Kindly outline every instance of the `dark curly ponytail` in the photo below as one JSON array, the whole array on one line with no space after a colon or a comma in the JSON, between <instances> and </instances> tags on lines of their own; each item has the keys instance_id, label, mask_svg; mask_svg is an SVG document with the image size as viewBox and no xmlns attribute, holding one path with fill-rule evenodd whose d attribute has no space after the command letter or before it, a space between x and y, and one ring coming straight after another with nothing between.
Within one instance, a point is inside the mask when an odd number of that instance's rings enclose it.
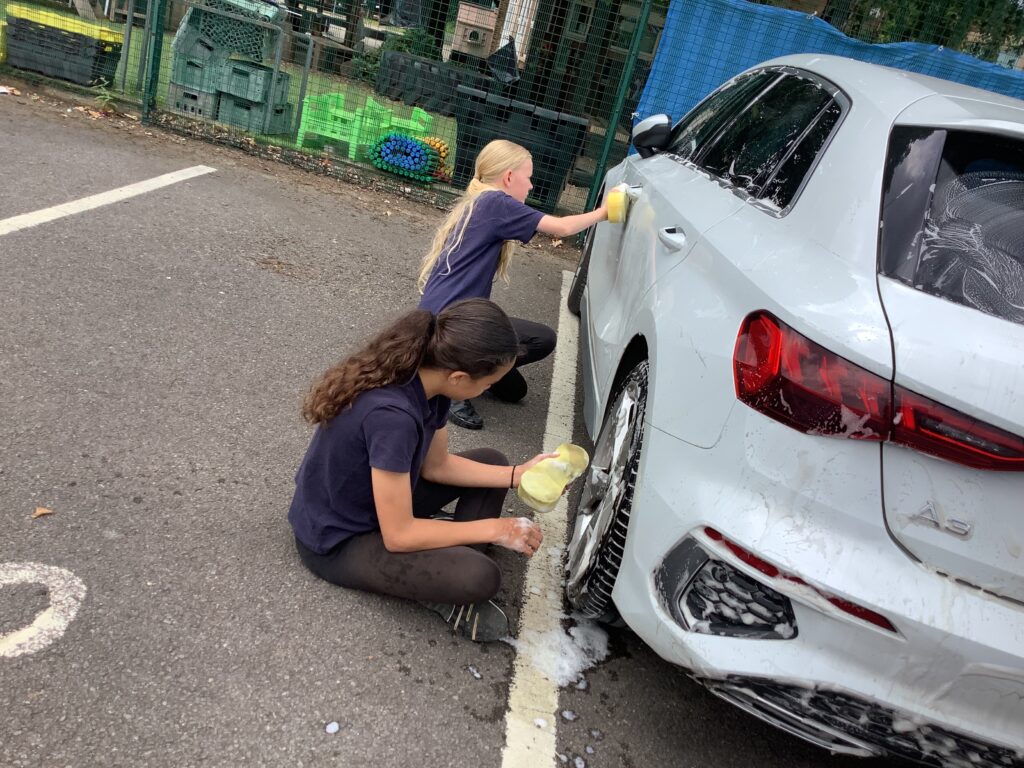
<instances>
[{"instance_id":1,"label":"dark curly ponytail","mask_svg":"<svg viewBox=\"0 0 1024 768\"><path fill-rule=\"evenodd\" d=\"M408 312L354 353L321 375L313 384L303 403L303 417L314 424L327 422L355 400L360 392L410 380L421 367L465 372L474 378L483 377L514 360L518 352L518 339L509 318L495 303L484 299L469 299L449 306L435 318L429 311L420 309Z\"/></svg>"}]
</instances>

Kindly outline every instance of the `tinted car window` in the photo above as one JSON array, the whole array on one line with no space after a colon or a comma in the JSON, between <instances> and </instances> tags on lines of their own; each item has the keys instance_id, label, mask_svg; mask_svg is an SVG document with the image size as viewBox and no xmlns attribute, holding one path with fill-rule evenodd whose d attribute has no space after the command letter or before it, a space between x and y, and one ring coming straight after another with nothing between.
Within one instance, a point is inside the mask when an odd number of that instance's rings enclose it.
<instances>
[{"instance_id":1,"label":"tinted car window","mask_svg":"<svg viewBox=\"0 0 1024 768\"><path fill-rule=\"evenodd\" d=\"M1024 324L1024 141L981 132L904 129L892 132L883 206L881 272L926 292L1016 323ZM912 232L906 223L896 223L907 218L915 225Z\"/></svg>"},{"instance_id":2,"label":"tinted car window","mask_svg":"<svg viewBox=\"0 0 1024 768\"><path fill-rule=\"evenodd\" d=\"M821 111L813 124L790 155L767 183L758 197L773 207L782 210L789 206L804 183L842 114L842 109L837 102L833 101Z\"/></svg>"},{"instance_id":3,"label":"tinted car window","mask_svg":"<svg viewBox=\"0 0 1024 768\"><path fill-rule=\"evenodd\" d=\"M764 71L740 78L712 95L696 107L674 128L667 151L684 159L689 159L709 139L715 135L726 122L734 117L757 93L779 77L779 73Z\"/></svg>"},{"instance_id":4,"label":"tinted car window","mask_svg":"<svg viewBox=\"0 0 1024 768\"><path fill-rule=\"evenodd\" d=\"M706 170L742 189L752 190L764 184L780 162L831 100L830 94L816 82L788 74L757 97L743 113L715 139L714 144L698 162Z\"/></svg>"},{"instance_id":5,"label":"tinted car window","mask_svg":"<svg viewBox=\"0 0 1024 768\"><path fill-rule=\"evenodd\" d=\"M912 285L917 271L924 220L931 201L932 191L947 131L939 129L896 126L891 134L886 163L881 228L881 272Z\"/></svg>"}]
</instances>

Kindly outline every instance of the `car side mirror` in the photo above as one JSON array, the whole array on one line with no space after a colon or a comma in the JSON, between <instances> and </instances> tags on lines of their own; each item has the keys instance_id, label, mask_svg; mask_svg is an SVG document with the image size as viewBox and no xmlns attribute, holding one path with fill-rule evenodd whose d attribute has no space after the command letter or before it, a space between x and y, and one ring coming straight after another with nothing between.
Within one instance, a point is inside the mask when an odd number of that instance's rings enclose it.
<instances>
[{"instance_id":1,"label":"car side mirror","mask_svg":"<svg viewBox=\"0 0 1024 768\"><path fill-rule=\"evenodd\" d=\"M652 156L656 151L666 148L672 127L671 118L665 114L659 114L643 119L632 130L632 143L641 157L646 158Z\"/></svg>"}]
</instances>

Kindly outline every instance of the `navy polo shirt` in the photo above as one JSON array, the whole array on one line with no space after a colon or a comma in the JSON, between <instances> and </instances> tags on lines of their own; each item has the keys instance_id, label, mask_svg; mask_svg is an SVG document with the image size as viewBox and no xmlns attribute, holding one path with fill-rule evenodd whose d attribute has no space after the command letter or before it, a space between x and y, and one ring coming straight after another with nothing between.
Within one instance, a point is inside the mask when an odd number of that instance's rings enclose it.
<instances>
[{"instance_id":1,"label":"navy polo shirt","mask_svg":"<svg viewBox=\"0 0 1024 768\"><path fill-rule=\"evenodd\" d=\"M296 476L296 487L288 517L296 537L310 550L324 555L349 537L379 529L372 488L371 468L410 474L412 488L416 485L424 458L436 431L444 426L450 405L450 399L441 395L427 400L420 378L417 374L410 382L361 392L351 405L325 424L318 425Z\"/></svg>"},{"instance_id":2,"label":"navy polo shirt","mask_svg":"<svg viewBox=\"0 0 1024 768\"><path fill-rule=\"evenodd\" d=\"M515 240L526 243L533 237L544 214L522 203L500 190L483 192L477 199L459 246L451 253L443 250L425 286L419 306L436 314L450 304L460 300L472 298L489 298L504 241ZM448 242L455 238L461 225L457 225Z\"/></svg>"}]
</instances>

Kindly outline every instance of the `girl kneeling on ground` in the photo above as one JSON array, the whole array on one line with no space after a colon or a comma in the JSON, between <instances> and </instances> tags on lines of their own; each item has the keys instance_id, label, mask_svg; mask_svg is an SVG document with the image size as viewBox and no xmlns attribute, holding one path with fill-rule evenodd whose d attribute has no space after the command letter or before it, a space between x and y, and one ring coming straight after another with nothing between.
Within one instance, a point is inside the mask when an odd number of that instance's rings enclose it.
<instances>
[{"instance_id":1,"label":"girl kneeling on ground","mask_svg":"<svg viewBox=\"0 0 1024 768\"><path fill-rule=\"evenodd\" d=\"M544 214L526 205L525 201L532 188L533 161L530 152L523 147L507 140L494 140L482 148L475 161L474 175L466 190L435 234L431 247L422 264L418 284L422 296L419 306L437 313L456 301L471 298L490 298L492 283L499 277L508 283L508 270L516 242L528 243L537 231L560 237L569 237L607 218L607 204L603 201L594 211L562 217ZM517 368L548 357L556 345L556 332L547 325L522 318L510 318L520 340L520 350L512 370L495 382L490 394L505 402L519 402L527 394L527 382ZM470 429L482 429L483 421L469 398L455 398L449 420L458 426Z\"/></svg>"},{"instance_id":2,"label":"girl kneeling on ground","mask_svg":"<svg viewBox=\"0 0 1024 768\"><path fill-rule=\"evenodd\" d=\"M497 564L483 552L483 545L492 543L532 556L543 540L539 526L525 518L499 518L508 489L517 487L522 473L550 454L541 454L522 464L512 466L500 452L487 448L449 454L446 421L451 400L478 396L512 369L520 345L507 314L489 300L475 299L453 304L436 316L419 308L404 315L360 350L319 376L304 401L303 416L317 427L298 472L289 517L301 561L317 576L340 586L416 600L439 613L457 630L477 641L497 640L510 634L506 616L491 600L499 590L501 576ZM442 507L457 499L453 519L438 519Z\"/></svg>"}]
</instances>

